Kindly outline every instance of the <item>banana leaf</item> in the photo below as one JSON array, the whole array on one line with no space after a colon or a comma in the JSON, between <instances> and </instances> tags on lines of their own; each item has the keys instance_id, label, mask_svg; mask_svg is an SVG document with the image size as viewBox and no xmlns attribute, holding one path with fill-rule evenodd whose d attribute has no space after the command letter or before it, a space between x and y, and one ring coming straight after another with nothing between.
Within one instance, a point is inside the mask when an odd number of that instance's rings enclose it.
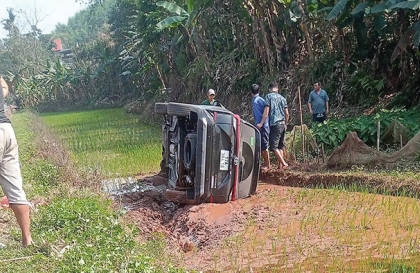
<instances>
[{"instance_id":1,"label":"banana leaf","mask_svg":"<svg viewBox=\"0 0 420 273\"><path fill-rule=\"evenodd\" d=\"M340 13L341 12L345 9L348 2L348 0L340 0L333 8L329 14L328 15L326 19L329 21L330 21L337 17Z\"/></svg>"},{"instance_id":2,"label":"banana leaf","mask_svg":"<svg viewBox=\"0 0 420 273\"><path fill-rule=\"evenodd\" d=\"M188 18L189 17L179 16L173 16L165 19L156 24L156 26L158 30L162 30L168 27L174 27Z\"/></svg>"},{"instance_id":3,"label":"banana leaf","mask_svg":"<svg viewBox=\"0 0 420 273\"><path fill-rule=\"evenodd\" d=\"M390 9L410 9L415 10L419 8L420 6L420 0L417 0L413 1L405 1L397 3L391 6Z\"/></svg>"},{"instance_id":4,"label":"banana leaf","mask_svg":"<svg viewBox=\"0 0 420 273\"><path fill-rule=\"evenodd\" d=\"M353 9L353 11L351 13L353 16L359 14L361 12L365 12L366 8L369 6L369 2L363 2L359 4Z\"/></svg>"},{"instance_id":5,"label":"banana leaf","mask_svg":"<svg viewBox=\"0 0 420 273\"><path fill-rule=\"evenodd\" d=\"M164 1L160 1L155 4L158 6L160 6L164 8L169 11L169 12L174 13L183 17L188 17L189 15L187 11L186 11L176 4L171 2Z\"/></svg>"}]
</instances>

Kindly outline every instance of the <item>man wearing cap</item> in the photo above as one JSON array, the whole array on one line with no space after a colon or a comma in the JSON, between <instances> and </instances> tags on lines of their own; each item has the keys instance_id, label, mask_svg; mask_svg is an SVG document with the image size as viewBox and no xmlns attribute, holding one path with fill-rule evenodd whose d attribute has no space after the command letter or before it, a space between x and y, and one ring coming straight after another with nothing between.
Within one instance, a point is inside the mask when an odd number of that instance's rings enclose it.
<instances>
[{"instance_id":1,"label":"man wearing cap","mask_svg":"<svg viewBox=\"0 0 420 273\"><path fill-rule=\"evenodd\" d=\"M215 91L213 89L209 89L207 93L207 97L209 97L200 104L204 105L217 106L223 107L221 103L219 101L215 100Z\"/></svg>"}]
</instances>

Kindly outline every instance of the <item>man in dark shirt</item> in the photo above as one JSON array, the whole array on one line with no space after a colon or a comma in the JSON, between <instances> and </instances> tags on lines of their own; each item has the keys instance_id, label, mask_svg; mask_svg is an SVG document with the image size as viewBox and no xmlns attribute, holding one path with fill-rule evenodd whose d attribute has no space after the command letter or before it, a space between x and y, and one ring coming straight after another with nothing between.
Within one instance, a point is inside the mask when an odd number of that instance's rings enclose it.
<instances>
[{"instance_id":1,"label":"man in dark shirt","mask_svg":"<svg viewBox=\"0 0 420 273\"><path fill-rule=\"evenodd\" d=\"M223 107L221 103L219 101L215 100L215 91L213 89L209 89L207 93L207 97L209 97L201 103L202 105L217 106Z\"/></svg>"},{"instance_id":2,"label":"man in dark shirt","mask_svg":"<svg viewBox=\"0 0 420 273\"><path fill-rule=\"evenodd\" d=\"M9 94L8 86L4 79L0 76L0 81L2 92L0 92L0 148L2 152L0 154L0 184L4 192L8 199L10 206L14 213L22 234L22 245L25 247L32 244L32 238L30 232L30 218L29 214L30 210L30 203L26 200L26 195L22 187L22 180L18 155L18 146L14 132L9 119L6 116L4 112L4 98Z\"/></svg>"},{"instance_id":3,"label":"man in dark shirt","mask_svg":"<svg viewBox=\"0 0 420 273\"><path fill-rule=\"evenodd\" d=\"M289 119L289 115L287 103L286 99L278 92L278 84L274 82L269 84L269 89L270 93L266 95L265 100L266 103L264 113L261 122L257 125L258 129L262 127L267 118L269 119L270 132L269 133L269 143L270 149L274 154L278 161L278 168L281 169L288 167L288 165L284 159L285 137L287 126Z\"/></svg>"},{"instance_id":4,"label":"man in dark shirt","mask_svg":"<svg viewBox=\"0 0 420 273\"><path fill-rule=\"evenodd\" d=\"M310 93L308 102L308 106L309 110L312 115L313 122L317 123L321 123L325 121L327 119L327 115L329 111L329 98L326 91L321 88L321 83L317 80L314 85L314 90Z\"/></svg>"}]
</instances>

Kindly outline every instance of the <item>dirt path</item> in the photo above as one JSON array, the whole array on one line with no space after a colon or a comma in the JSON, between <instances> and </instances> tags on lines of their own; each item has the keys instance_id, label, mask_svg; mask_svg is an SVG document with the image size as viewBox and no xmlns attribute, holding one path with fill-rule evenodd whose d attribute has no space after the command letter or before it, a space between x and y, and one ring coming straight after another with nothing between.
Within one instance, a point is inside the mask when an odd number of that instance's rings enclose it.
<instances>
[{"instance_id":1,"label":"dirt path","mask_svg":"<svg viewBox=\"0 0 420 273\"><path fill-rule=\"evenodd\" d=\"M394 258L408 259L414 249L420 249L416 237L420 229L420 204L417 199L377 195L366 193L351 193L340 191L296 188L278 185L291 183L291 177L300 177L301 181L295 181L296 185L316 179L303 175L273 173L264 177L264 181L259 184L256 194L248 198L225 204L204 204L193 206L176 207L165 201L163 194L155 191L125 195L121 202L128 204L135 204L135 209L129 212L127 217L136 222L144 236L152 236L153 232L162 232L170 243L183 250L182 265L188 268L207 272L220 271L248 271L269 266L277 266L283 270L312 269L323 261L332 268L368 257L381 259L392 253ZM331 179L337 180L337 176L333 175Z\"/></svg>"}]
</instances>

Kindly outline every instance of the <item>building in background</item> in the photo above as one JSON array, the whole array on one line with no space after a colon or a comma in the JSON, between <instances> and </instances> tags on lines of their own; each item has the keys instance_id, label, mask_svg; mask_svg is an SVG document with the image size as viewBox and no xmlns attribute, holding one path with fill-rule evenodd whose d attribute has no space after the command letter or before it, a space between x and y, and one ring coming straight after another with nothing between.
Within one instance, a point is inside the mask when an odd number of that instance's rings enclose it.
<instances>
[{"instance_id":1,"label":"building in background","mask_svg":"<svg viewBox=\"0 0 420 273\"><path fill-rule=\"evenodd\" d=\"M59 38L53 40L55 47L51 49L54 52L58 55L60 56L60 60L61 60L63 64L71 65L73 62L73 54L71 49L63 49L62 40Z\"/></svg>"}]
</instances>

